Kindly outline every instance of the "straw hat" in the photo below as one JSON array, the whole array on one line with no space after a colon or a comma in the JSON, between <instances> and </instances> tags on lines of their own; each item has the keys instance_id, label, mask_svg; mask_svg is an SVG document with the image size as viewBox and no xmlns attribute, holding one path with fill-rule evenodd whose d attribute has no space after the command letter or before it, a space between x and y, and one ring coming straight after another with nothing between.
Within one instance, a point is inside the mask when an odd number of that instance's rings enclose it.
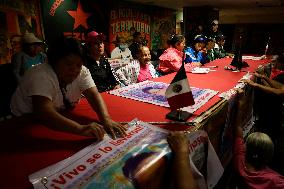
<instances>
[{"instance_id":1,"label":"straw hat","mask_svg":"<svg viewBox=\"0 0 284 189\"><path fill-rule=\"evenodd\" d=\"M22 39L23 39L23 43L31 44L34 43L42 43L42 41L36 37L33 33L25 33Z\"/></svg>"}]
</instances>

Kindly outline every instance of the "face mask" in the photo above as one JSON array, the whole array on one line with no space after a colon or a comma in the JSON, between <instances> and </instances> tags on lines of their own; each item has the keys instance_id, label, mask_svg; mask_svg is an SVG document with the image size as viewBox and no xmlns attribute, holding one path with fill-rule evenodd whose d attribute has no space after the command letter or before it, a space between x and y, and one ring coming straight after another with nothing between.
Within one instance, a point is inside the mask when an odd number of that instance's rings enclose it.
<instances>
[{"instance_id":1,"label":"face mask","mask_svg":"<svg viewBox=\"0 0 284 189\"><path fill-rule=\"evenodd\" d=\"M125 51L128 46L127 44L120 44L119 47L122 51Z\"/></svg>"}]
</instances>

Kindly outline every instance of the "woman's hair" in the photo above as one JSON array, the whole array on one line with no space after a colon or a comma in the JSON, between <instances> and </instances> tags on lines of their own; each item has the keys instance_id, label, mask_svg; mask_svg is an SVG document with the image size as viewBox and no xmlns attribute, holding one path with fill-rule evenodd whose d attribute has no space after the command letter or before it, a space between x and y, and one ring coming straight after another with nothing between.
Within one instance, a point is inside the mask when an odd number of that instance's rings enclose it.
<instances>
[{"instance_id":1,"label":"woman's hair","mask_svg":"<svg viewBox=\"0 0 284 189\"><path fill-rule=\"evenodd\" d=\"M255 132L251 134L250 134L247 139L246 142L246 159L253 167L257 168L261 168L267 164L273 157L274 149L274 145L272 141L268 135L264 133L259 132Z\"/></svg>"},{"instance_id":2,"label":"woman's hair","mask_svg":"<svg viewBox=\"0 0 284 189\"><path fill-rule=\"evenodd\" d=\"M185 39L186 38L182 35L178 34L175 34L171 36L170 37L167 42L168 44L169 45L173 47L177 46L175 45L178 44L184 41Z\"/></svg>"},{"instance_id":3,"label":"woman's hair","mask_svg":"<svg viewBox=\"0 0 284 189\"><path fill-rule=\"evenodd\" d=\"M142 53L145 48L149 49L149 47L145 45L141 45L138 49L138 53L136 54L142 54Z\"/></svg>"},{"instance_id":4,"label":"woman's hair","mask_svg":"<svg viewBox=\"0 0 284 189\"><path fill-rule=\"evenodd\" d=\"M53 66L61 59L70 55L77 55L83 58L82 49L80 43L75 39L74 38L61 36L57 40L53 41L54 42L50 44L47 52L48 62Z\"/></svg>"}]
</instances>

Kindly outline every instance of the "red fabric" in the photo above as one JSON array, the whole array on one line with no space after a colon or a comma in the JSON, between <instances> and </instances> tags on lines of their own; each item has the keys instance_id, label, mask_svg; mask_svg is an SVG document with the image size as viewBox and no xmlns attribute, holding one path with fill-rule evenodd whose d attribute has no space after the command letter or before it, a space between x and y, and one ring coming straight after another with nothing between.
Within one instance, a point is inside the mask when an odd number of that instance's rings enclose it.
<instances>
[{"instance_id":1,"label":"red fabric","mask_svg":"<svg viewBox=\"0 0 284 189\"><path fill-rule=\"evenodd\" d=\"M234 161L234 166L237 171L239 175L241 180L241 184L243 184L243 187L250 189L283 189L284 187L284 177L267 167L261 170L257 171L250 171L246 168L245 163L245 151L244 147L245 145L243 139L238 137L235 141L234 148L234 155L233 153Z\"/></svg>"},{"instance_id":2,"label":"red fabric","mask_svg":"<svg viewBox=\"0 0 284 189\"><path fill-rule=\"evenodd\" d=\"M0 182L0 188L19 188L23 189L32 188L32 186L28 179L28 175L49 165L53 164L70 156L93 142L93 140L88 138L60 132L53 131L38 123L28 120L19 120L20 118L6 122L2 122L0 126L1 130L0 135L0 153L1 170L0 177L2 182ZM167 108L123 98L105 93L101 93L107 105L110 115L117 121L130 121L135 118L145 121L169 121L164 117L171 110ZM246 73L244 72L233 73L223 69L223 68L231 63L232 59L225 58L206 64L211 66L218 65L217 71L206 74L194 74L188 73L187 76L191 86L195 87L212 89L221 92L228 90L234 87L239 79ZM72 112L67 115L73 119L83 124L96 120L97 117L84 98L77 107ZM199 115L221 99L216 95L197 111L196 111L191 119ZM251 67L243 69L253 72L260 64L266 63L270 60L263 60L259 61L247 60ZM175 75L175 73L165 76L153 80L170 83ZM183 130L188 128L187 126L161 125L160 127L173 130Z\"/></svg>"},{"instance_id":3,"label":"red fabric","mask_svg":"<svg viewBox=\"0 0 284 189\"><path fill-rule=\"evenodd\" d=\"M281 74L284 74L284 71L282 70L276 69L272 69L271 72L270 79L274 79L276 77Z\"/></svg>"},{"instance_id":4,"label":"red fabric","mask_svg":"<svg viewBox=\"0 0 284 189\"><path fill-rule=\"evenodd\" d=\"M177 49L170 47L172 48L169 48L159 57L160 61L159 65L158 70L164 73L177 72L180 68L182 64L182 62L183 52L177 50ZM189 72L194 66L191 64L185 64L185 68L186 72Z\"/></svg>"},{"instance_id":5,"label":"red fabric","mask_svg":"<svg viewBox=\"0 0 284 189\"><path fill-rule=\"evenodd\" d=\"M194 101L193 96L191 91L186 93L176 95L172 97L167 99L171 109L174 110L176 110L182 107L187 107L185 106L193 105L194 103Z\"/></svg>"}]
</instances>

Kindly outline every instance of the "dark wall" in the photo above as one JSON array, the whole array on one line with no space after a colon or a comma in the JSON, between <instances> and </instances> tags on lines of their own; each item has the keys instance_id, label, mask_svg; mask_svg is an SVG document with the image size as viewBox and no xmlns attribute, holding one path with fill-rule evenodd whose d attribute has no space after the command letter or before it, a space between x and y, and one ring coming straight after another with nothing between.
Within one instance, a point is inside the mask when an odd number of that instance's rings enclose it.
<instances>
[{"instance_id":1,"label":"dark wall","mask_svg":"<svg viewBox=\"0 0 284 189\"><path fill-rule=\"evenodd\" d=\"M219 15L219 11L212 7L208 6L204 6L200 7L184 7L183 10L183 15L185 31L185 35L187 40L187 45L190 45L193 40L195 35L196 35L195 30L198 25L202 25L204 29L204 34L208 33L211 23L214 19L217 19L218 21Z\"/></svg>"},{"instance_id":2,"label":"dark wall","mask_svg":"<svg viewBox=\"0 0 284 189\"><path fill-rule=\"evenodd\" d=\"M121 35L127 37L129 32L126 28L126 22L136 25L137 31L141 32L147 41L149 41L148 45L151 46L151 41L155 39L155 44L160 44L159 40L163 40L163 35L169 31L175 31L175 11L173 10L153 6L127 2L120 0L74 0L70 1L56 0L41 0L43 24L45 35L47 42L51 42L63 34L66 35L71 35L80 40L84 41L84 33L91 29L105 34L107 38L106 41L106 47L110 50L117 35ZM139 31L139 27L142 31L142 24L147 26L147 32ZM152 30L157 31L158 37L157 35L153 38ZM78 15L76 19L71 15L76 13ZM114 20L114 15L117 15ZM144 19L149 17L151 19ZM166 27L160 27L161 25ZM150 26L150 31L148 30Z\"/></svg>"},{"instance_id":3,"label":"dark wall","mask_svg":"<svg viewBox=\"0 0 284 189\"><path fill-rule=\"evenodd\" d=\"M225 25L221 25L221 30L227 37L225 48L229 51L234 51L237 46L238 46L239 42L238 40L240 35L242 36L242 47L243 53L250 54L264 54L266 45L267 45L269 37L270 37L269 43L268 54L276 54L280 52L284 52L284 24L227 24Z\"/></svg>"}]
</instances>

